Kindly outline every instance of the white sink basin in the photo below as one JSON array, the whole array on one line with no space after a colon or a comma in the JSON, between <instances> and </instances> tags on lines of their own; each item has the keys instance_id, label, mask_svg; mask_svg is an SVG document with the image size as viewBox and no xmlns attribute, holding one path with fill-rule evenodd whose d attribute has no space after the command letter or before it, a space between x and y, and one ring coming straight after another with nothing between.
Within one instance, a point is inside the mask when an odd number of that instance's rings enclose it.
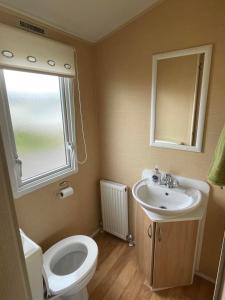
<instances>
[{"instance_id":1,"label":"white sink basin","mask_svg":"<svg viewBox=\"0 0 225 300\"><path fill-rule=\"evenodd\" d=\"M134 197L136 201L146 209L158 214L176 216L174 215L183 214L189 212L195 209L200 205L202 197L201 198L201 193L199 190L191 188L184 188L180 187L171 189L164 186L153 183L151 179L147 178L139 181L133 186L132 192Z\"/></svg>"}]
</instances>

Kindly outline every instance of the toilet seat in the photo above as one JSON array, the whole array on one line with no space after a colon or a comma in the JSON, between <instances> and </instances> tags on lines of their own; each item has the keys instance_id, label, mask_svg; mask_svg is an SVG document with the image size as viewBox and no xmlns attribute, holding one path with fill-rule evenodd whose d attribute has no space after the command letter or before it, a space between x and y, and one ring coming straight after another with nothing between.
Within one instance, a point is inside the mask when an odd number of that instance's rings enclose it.
<instances>
[{"instance_id":1,"label":"toilet seat","mask_svg":"<svg viewBox=\"0 0 225 300\"><path fill-rule=\"evenodd\" d=\"M67 292L71 289L77 287L78 289L82 288L82 282L86 282L86 281L94 271L97 263L98 249L96 244L94 240L86 236L80 235L65 238L54 245L45 252L43 256L43 266L50 293L52 295L56 295L63 294ZM76 270L68 274L58 275L53 271L54 266L64 257L68 254L76 252L85 252L86 256Z\"/></svg>"}]
</instances>

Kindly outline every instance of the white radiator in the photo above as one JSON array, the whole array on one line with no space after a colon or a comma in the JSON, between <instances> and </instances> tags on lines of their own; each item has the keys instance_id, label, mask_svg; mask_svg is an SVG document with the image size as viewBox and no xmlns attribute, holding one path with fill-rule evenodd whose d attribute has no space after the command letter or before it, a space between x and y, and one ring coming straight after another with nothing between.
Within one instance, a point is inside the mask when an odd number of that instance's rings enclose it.
<instances>
[{"instance_id":1,"label":"white radiator","mask_svg":"<svg viewBox=\"0 0 225 300\"><path fill-rule=\"evenodd\" d=\"M100 181L101 200L101 204L103 224L103 230L112 234L122 239L126 240L128 235L128 197L127 186L122 184L104 180Z\"/></svg>"}]
</instances>

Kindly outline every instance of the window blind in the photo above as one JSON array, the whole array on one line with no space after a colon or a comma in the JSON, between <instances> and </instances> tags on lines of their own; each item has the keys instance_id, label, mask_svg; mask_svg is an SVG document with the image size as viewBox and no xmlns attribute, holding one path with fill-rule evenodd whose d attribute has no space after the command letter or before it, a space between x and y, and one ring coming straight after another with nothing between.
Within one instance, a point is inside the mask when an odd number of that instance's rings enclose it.
<instances>
[{"instance_id":1,"label":"window blind","mask_svg":"<svg viewBox=\"0 0 225 300\"><path fill-rule=\"evenodd\" d=\"M0 23L0 67L19 69L54 74L71 77L75 77L74 55L74 51L73 47L50 39L48 38Z\"/></svg>"}]
</instances>

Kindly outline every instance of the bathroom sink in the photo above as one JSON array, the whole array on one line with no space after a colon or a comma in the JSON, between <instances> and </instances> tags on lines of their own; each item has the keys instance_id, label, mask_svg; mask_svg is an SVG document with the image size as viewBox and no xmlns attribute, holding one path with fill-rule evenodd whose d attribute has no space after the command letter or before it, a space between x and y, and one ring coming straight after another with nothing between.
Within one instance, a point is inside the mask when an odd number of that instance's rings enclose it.
<instances>
[{"instance_id":1,"label":"bathroom sink","mask_svg":"<svg viewBox=\"0 0 225 300\"><path fill-rule=\"evenodd\" d=\"M137 182L133 187L132 192L135 199L138 203L146 209L155 213L163 215L169 215L174 216L178 214L184 214L191 211L195 209L200 205L202 197L201 198L201 193L199 190L191 188L185 188L181 186L178 188L168 188L164 186L154 183L148 177Z\"/></svg>"}]
</instances>

